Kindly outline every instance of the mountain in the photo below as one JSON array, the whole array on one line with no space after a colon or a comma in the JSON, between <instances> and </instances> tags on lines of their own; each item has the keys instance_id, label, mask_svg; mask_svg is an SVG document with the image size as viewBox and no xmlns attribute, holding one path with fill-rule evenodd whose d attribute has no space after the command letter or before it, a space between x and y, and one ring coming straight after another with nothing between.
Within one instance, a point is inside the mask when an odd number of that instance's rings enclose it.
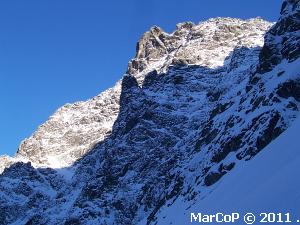
<instances>
[{"instance_id":1,"label":"mountain","mask_svg":"<svg viewBox=\"0 0 300 225\"><path fill-rule=\"evenodd\" d=\"M287 143L285 136L290 136L289 141L297 143L293 135L294 128L288 129L294 122L299 112L300 90L299 58L300 52L300 4L298 0L285 0L283 4L279 20L274 25L259 18L247 20L227 18L217 18L196 24L189 22L178 24L175 31L170 34L157 27L153 27L141 37L137 45L135 58L129 62L127 72L114 87L87 101L66 105L59 110L29 138L22 142L14 158L4 156L0 158L0 224L62 224L66 225L87 224L180 224L190 223L189 210L213 209L220 204L224 209L231 200L238 206L238 202L221 196L232 196L235 192L237 197L247 194L252 195L254 200L263 195L284 175L279 175L269 182L263 180L268 174L259 175L264 170L273 173L286 166L286 172L293 173L294 163L288 160L280 164L280 158L285 159L295 153L295 148L285 152L280 150L282 143ZM260 184L255 190L247 189L247 176L254 176ZM296 180L290 179L280 186L284 190L290 190L289 196L299 196L299 191L285 187ZM295 207L294 203L285 201L286 206ZM263 208L272 209L272 201ZM234 184L242 189L233 189ZM271 162L268 157L277 159Z\"/></svg>"}]
</instances>

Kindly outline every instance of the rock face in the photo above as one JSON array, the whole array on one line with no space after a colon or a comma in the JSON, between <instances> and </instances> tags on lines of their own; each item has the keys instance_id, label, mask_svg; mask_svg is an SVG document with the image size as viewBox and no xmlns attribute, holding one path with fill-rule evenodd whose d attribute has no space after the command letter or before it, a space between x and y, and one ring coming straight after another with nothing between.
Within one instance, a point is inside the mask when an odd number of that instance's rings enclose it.
<instances>
[{"instance_id":1,"label":"rock face","mask_svg":"<svg viewBox=\"0 0 300 225\"><path fill-rule=\"evenodd\" d=\"M265 40L267 41L263 48L260 55L261 61L259 68L259 72L263 73L272 70L272 68L282 62L282 60L287 60L288 62L292 62L299 58L300 52L300 39L299 35L300 25L300 17L299 0L285 0L282 6L281 12L281 16L278 22L269 30Z\"/></svg>"},{"instance_id":2,"label":"rock face","mask_svg":"<svg viewBox=\"0 0 300 225\"><path fill-rule=\"evenodd\" d=\"M128 71L116 86L90 100L65 106L60 109L28 139L23 142L14 158L0 157L0 168L5 169L0 176L0 223L5 224L153 224L160 223L157 217L180 198L192 205L194 199L208 195L210 188L238 165L246 163L289 127L298 114L300 96L299 92L300 80L299 68L300 62L293 46L298 46L300 34L296 31L299 24L297 17L299 6L298 1L284 1L279 21L274 25L260 19L243 20L227 18L216 18L196 25L190 22L179 24L173 33L168 34L158 27L154 27L143 35L137 45L136 57L129 62Z\"/></svg>"},{"instance_id":3,"label":"rock face","mask_svg":"<svg viewBox=\"0 0 300 225\"><path fill-rule=\"evenodd\" d=\"M18 150L16 157L33 163L33 165L54 168L60 168L69 166L84 155L99 142L109 135L112 129L112 126L118 114L119 109L120 81L116 85L116 86L85 102L80 102L65 105L52 115L46 123L40 126L32 136L22 142Z\"/></svg>"}]
</instances>

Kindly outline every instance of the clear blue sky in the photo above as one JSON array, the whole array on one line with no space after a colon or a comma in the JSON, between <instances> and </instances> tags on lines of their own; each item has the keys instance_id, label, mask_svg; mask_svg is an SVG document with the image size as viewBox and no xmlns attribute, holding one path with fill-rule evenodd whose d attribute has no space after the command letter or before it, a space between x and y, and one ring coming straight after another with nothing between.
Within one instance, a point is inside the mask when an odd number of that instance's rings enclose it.
<instances>
[{"instance_id":1,"label":"clear blue sky","mask_svg":"<svg viewBox=\"0 0 300 225\"><path fill-rule=\"evenodd\" d=\"M276 21L279 15L282 0L217 0L213 1L195 0L149 0L145 1L137 0L46 0L2 0L0 4L0 146L0 154L14 155L21 140L29 136L59 107L68 102L72 102L89 98L114 85L126 70L128 60L134 56L136 43L140 36L153 25L157 25L169 32L174 30L176 23L186 21L198 22L212 17L223 16L243 18L250 18L259 16L270 21Z\"/></svg>"}]
</instances>

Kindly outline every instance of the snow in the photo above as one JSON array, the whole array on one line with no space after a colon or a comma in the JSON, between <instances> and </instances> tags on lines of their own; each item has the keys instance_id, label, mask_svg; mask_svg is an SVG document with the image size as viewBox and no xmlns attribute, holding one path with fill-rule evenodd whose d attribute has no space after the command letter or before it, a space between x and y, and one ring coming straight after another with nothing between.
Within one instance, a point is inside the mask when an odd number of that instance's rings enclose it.
<instances>
[{"instance_id":1,"label":"snow","mask_svg":"<svg viewBox=\"0 0 300 225\"><path fill-rule=\"evenodd\" d=\"M93 146L95 144L103 140L112 129L113 124L118 115L119 107L118 101L121 90L121 83L117 82L113 88L107 90L95 97L84 102L76 102L72 104L67 104L59 109L51 116L47 122L41 125L33 135L22 142L15 157L10 160L25 161L30 161L35 168L44 167L48 167L56 169L64 168L70 166L79 158L86 154ZM9 164L0 159L0 173Z\"/></svg>"},{"instance_id":2,"label":"snow","mask_svg":"<svg viewBox=\"0 0 300 225\"><path fill-rule=\"evenodd\" d=\"M48 161L50 168L55 168L53 169L60 168L63 166L61 165L62 163L57 157L53 156L47 156L48 160Z\"/></svg>"},{"instance_id":3,"label":"snow","mask_svg":"<svg viewBox=\"0 0 300 225\"><path fill-rule=\"evenodd\" d=\"M222 179L213 188L207 188L207 197L200 194L191 207L187 210L192 202L186 202L182 199L178 199L170 208L164 208L158 217L158 224L164 224L181 225L190 223L190 213L216 213L221 212L228 213L237 212L242 214L248 212L258 215L263 212L270 213L291 213L292 222L300 218L299 208L300 196L300 178L298 174L300 162L300 150L299 152L300 141L298 133L300 128L300 118L298 118L291 127L278 138L269 145L259 154L255 158L248 162L241 163ZM245 224L242 220L234 224Z\"/></svg>"}]
</instances>

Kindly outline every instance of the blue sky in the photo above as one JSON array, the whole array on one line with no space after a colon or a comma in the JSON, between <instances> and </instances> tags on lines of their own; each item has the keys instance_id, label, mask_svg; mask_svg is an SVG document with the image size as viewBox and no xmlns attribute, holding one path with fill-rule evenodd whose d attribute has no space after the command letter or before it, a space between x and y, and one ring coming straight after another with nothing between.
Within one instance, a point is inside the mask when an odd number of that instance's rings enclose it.
<instances>
[{"instance_id":1,"label":"blue sky","mask_svg":"<svg viewBox=\"0 0 300 225\"><path fill-rule=\"evenodd\" d=\"M0 146L0 155L5 154L14 155L21 140L29 136L59 107L67 103L89 98L114 85L126 70L127 62L134 56L136 43L142 34L152 26L157 25L169 32L174 30L176 23L187 21L198 22L214 17L227 17L250 18L259 16L270 21L276 21L279 15L281 0L251 0L246 1L236 0L217 0L213 1L187 0L182 1L172 0L111 0L107 1L91 0L30 0L26 1L16 0L2 0L0 4Z\"/></svg>"}]
</instances>

